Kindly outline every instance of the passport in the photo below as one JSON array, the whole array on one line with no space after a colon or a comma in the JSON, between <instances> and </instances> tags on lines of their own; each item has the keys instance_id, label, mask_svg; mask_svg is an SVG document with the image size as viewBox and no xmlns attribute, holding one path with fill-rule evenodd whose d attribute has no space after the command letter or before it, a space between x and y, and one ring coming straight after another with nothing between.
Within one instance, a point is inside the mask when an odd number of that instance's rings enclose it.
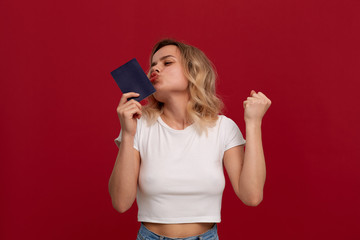
<instances>
[{"instance_id":1,"label":"passport","mask_svg":"<svg viewBox=\"0 0 360 240\"><path fill-rule=\"evenodd\" d=\"M111 72L111 74L117 84L123 93L131 92L140 93L139 97L132 97L127 99L129 100L133 99L139 102L152 94L156 91L146 74L141 67L135 57L133 59L122 65L116 69Z\"/></svg>"}]
</instances>

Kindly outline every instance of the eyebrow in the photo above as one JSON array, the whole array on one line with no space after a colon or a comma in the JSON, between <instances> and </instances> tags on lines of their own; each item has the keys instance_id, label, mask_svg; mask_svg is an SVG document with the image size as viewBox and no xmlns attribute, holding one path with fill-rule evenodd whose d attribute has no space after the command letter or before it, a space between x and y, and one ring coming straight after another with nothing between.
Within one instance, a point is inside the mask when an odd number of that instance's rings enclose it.
<instances>
[{"instance_id":1,"label":"eyebrow","mask_svg":"<svg viewBox=\"0 0 360 240\"><path fill-rule=\"evenodd\" d=\"M172 57L176 59L177 58L172 55L167 55L162 57L161 56L160 61L169 57ZM155 64L156 66L156 62L153 62L151 65L152 68Z\"/></svg>"}]
</instances>

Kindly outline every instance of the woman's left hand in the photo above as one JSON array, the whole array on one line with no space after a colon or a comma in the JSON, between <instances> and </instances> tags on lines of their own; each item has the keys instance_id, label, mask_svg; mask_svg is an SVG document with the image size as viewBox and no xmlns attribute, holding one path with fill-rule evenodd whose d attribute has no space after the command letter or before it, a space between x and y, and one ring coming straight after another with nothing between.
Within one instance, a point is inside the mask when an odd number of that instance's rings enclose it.
<instances>
[{"instance_id":1,"label":"woman's left hand","mask_svg":"<svg viewBox=\"0 0 360 240\"><path fill-rule=\"evenodd\" d=\"M257 123L261 123L263 117L266 112L270 106L271 105L271 101L261 92L256 93L254 90L252 90L249 97L243 102L244 110L244 115L245 123L255 122Z\"/></svg>"}]
</instances>

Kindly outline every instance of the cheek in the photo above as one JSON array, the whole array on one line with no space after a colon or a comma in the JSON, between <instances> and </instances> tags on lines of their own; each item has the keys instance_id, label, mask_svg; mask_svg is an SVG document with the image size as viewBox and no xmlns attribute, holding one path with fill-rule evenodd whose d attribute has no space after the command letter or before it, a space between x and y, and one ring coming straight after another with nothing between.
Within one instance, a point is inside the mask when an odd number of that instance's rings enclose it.
<instances>
[{"instance_id":1,"label":"cheek","mask_svg":"<svg viewBox=\"0 0 360 240\"><path fill-rule=\"evenodd\" d=\"M184 84L185 88L188 88L189 82L184 76Z\"/></svg>"},{"instance_id":2,"label":"cheek","mask_svg":"<svg viewBox=\"0 0 360 240\"><path fill-rule=\"evenodd\" d=\"M178 80L176 82L180 85L184 87L187 87L188 85L188 81L183 72L182 71L178 71L175 73L177 77L176 79Z\"/></svg>"}]
</instances>

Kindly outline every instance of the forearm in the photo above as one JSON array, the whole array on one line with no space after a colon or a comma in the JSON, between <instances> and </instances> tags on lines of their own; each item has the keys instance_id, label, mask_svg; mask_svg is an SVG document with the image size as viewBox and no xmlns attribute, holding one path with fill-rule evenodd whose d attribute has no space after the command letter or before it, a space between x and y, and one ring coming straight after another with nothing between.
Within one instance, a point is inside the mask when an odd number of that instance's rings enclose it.
<instances>
[{"instance_id":1,"label":"forearm","mask_svg":"<svg viewBox=\"0 0 360 240\"><path fill-rule=\"evenodd\" d=\"M241 172L239 182L239 191L241 198L246 202L252 203L250 205L255 205L259 204L262 200L263 196L263 190L265 182L266 174L265 158L264 155L261 136L261 122L251 122L246 124L246 145L245 150L244 161Z\"/></svg>"},{"instance_id":2,"label":"forearm","mask_svg":"<svg viewBox=\"0 0 360 240\"><path fill-rule=\"evenodd\" d=\"M134 201L136 197L137 183L139 167L135 157L133 145L135 139L132 137L123 136L119 149L117 157L111 176L109 180L109 192L111 196L114 208L120 212L123 212L130 208Z\"/></svg>"}]
</instances>

